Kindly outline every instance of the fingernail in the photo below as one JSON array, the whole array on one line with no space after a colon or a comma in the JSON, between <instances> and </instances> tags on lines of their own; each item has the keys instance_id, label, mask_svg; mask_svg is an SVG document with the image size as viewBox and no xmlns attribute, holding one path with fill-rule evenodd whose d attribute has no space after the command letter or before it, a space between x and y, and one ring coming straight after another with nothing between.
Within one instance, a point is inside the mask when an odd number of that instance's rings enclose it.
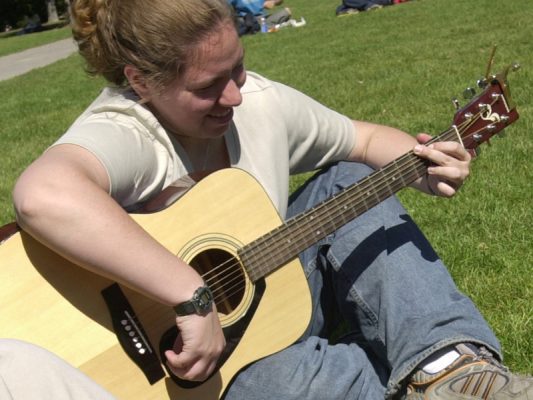
<instances>
[{"instance_id":1,"label":"fingernail","mask_svg":"<svg viewBox=\"0 0 533 400\"><path fill-rule=\"evenodd\" d=\"M417 144L414 148L414 152L416 153L420 153L422 151L423 147L424 146L418 145Z\"/></svg>"}]
</instances>

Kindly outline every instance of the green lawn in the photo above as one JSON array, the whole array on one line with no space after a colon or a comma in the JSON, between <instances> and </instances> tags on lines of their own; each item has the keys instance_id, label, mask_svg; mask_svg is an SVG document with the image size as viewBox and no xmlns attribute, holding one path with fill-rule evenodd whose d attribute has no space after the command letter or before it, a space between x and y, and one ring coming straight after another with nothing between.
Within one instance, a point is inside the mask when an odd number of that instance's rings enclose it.
<instances>
[{"instance_id":1,"label":"green lawn","mask_svg":"<svg viewBox=\"0 0 533 400\"><path fill-rule=\"evenodd\" d=\"M71 32L70 27L66 26L54 28L40 32L28 34L17 36L18 35L4 34L0 35L0 56L3 56L22 51L34 47L43 45L62 39L71 37Z\"/></svg>"},{"instance_id":2,"label":"green lawn","mask_svg":"<svg viewBox=\"0 0 533 400\"><path fill-rule=\"evenodd\" d=\"M516 60L524 67L508 77L522 118L507 130L506 138L495 139L474 162L472 175L460 193L451 200L432 198L411 190L400 192L400 198L435 246L462 290L476 302L500 338L505 352L506 362L513 370L533 373L533 252L531 248L533 219L531 203L533 174L532 150L533 112L532 72L533 4L530 0L499 1L495 0L417 0L371 12L339 18L333 14L338 0L285 0L296 18L305 17L307 25L301 28L287 28L272 34L244 37L248 68L300 89L331 107L355 118L396 126L413 133L424 131L436 134L448 128L452 122L454 111L450 98L459 95L485 73L492 46L497 45L493 73ZM14 219L9 194L17 175L64 131L101 89L102 81L85 77L78 55L74 55L55 64L0 83L3 100L0 104L0 143L2 158L0 174L0 225ZM17 38L0 39L0 55L5 44ZM293 185L298 186L304 177L295 177Z\"/></svg>"}]
</instances>

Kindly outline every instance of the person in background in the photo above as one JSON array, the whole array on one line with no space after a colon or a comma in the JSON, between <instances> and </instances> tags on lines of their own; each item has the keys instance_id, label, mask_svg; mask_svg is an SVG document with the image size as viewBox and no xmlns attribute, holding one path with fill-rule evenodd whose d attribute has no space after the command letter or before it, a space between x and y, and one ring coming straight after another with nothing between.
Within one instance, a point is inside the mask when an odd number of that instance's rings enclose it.
<instances>
[{"instance_id":1,"label":"person in background","mask_svg":"<svg viewBox=\"0 0 533 400\"><path fill-rule=\"evenodd\" d=\"M389 5L396 4L392 2L398 0L342 0L342 4L337 7L336 12L336 16L342 16L356 14L363 11L370 11L379 9Z\"/></svg>"},{"instance_id":2,"label":"person in background","mask_svg":"<svg viewBox=\"0 0 533 400\"><path fill-rule=\"evenodd\" d=\"M276 25L287 21L291 19L291 10L286 7L273 13L266 12L265 9L271 9L283 3L283 0L228 0L228 4L232 7L235 12L237 21L237 27L239 36L246 34L252 34L258 32L264 27L260 25L264 24L267 31Z\"/></svg>"},{"instance_id":3,"label":"person in background","mask_svg":"<svg viewBox=\"0 0 533 400\"><path fill-rule=\"evenodd\" d=\"M38 14L34 13L32 17L25 16L25 23L24 27L16 34L20 35L37 32L41 31L43 28L41 22L41 20Z\"/></svg>"},{"instance_id":4,"label":"person in background","mask_svg":"<svg viewBox=\"0 0 533 400\"><path fill-rule=\"evenodd\" d=\"M228 2L236 11L240 15L245 13L250 12L255 15L264 14L264 9L271 9L282 4L284 0L228 0Z\"/></svg>"},{"instance_id":5,"label":"person in background","mask_svg":"<svg viewBox=\"0 0 533 400\"><path fill-rule=\"evenodd\" d=\"M202 381L212 374L226 341L217 313L217 304L209 300L210 287L196 270L160 244L130 217L129 212L142 210L182 176L234 167L248 172L261 184L279 215L286 219L300 214L410 151L428 162L427 170L410 186L426 195L454 197L470 173L470 155L458 142L429 142L430 134L413 136L398 129L350 118L330 109L297 90L245 69L244 54L227 0L73 0L72 5L73 34L90 73L104 77L110 83L70 128L20 175L12 194L19 226L42 243L82 267L125 285L176 311L177 340L163 352L170 370L183 380ZM299 340L282 351L254 362L238 373L227 390L225 399L364 400L402 397L410 400L429 399L533 399L533 378L514 375L502 366L499 341L469 298L458 291L446 268L395 196L390 197L299 254L312 297L312 315L307 329ZM318 170L298 191L289 196L290 174ZM342 323L352 332L335 343L329 339ZM183 215L174 222L177 232L196 222ZM217 199L205 199L210 208L217 206Z\"/></svg>"}]
</instances>

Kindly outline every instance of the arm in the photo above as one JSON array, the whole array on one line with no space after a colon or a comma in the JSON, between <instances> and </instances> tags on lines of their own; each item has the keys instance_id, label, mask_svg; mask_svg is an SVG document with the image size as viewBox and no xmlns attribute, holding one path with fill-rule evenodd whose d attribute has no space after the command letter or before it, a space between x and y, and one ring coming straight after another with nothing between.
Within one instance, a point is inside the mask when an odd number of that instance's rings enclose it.
<instances>
[{"instance_id":1,"label":"arm","mask_svg":"<svg viewBox=\"0 0 533 400\"><path fill-rule=\"evenodd\" d=\"M162 246L145 232L108 194L110 184L107 173L101 163L88 151L78 146L64 144L51 148L27 168L16 183L13 195L18 222L22 228L49 247L80 266L129 286L164 304L174 305L190 299L193 292L204 283L197 272ZM197 379L205 378L211 371L225 343L215 310L204 317L194 315L176 318L184 341L183 352L178 351L168 355L172 365L181 377ZM116 249L128 249L122 252Z\"/></svg>"},{"instance_id":2,"label":"arm","mask_svg":"<svg viewBox=\"0 0 533 400\"><path fill-rule=\"evenodd\" d=\"M408 134L397 129L361 121L353 121L357 138L348 159L352 161L363 162L375 168L381 167L397 158L412 149L416 155L429 161L433 164L428 168L426 176L415 181L412 186L424 192L445 197L450 197L454 195L468 176L471 157L467 151L457 142L440 142L426 146L422 145L431 139L430 135L420 134L415 138Z\"/></svg>"}]
</instances>

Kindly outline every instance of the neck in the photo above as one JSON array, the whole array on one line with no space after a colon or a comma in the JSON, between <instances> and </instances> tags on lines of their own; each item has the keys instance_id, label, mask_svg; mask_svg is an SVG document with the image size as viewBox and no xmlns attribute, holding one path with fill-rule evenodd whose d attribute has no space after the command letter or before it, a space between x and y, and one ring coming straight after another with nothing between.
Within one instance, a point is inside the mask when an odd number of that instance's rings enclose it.
<instances>
[{"instance_id":1,"label":"neck","mask_svg":"<svg viewBox=\"0 0 533 400\"><path fill-rule=\"evenodd\" d=\"M147 105L158 120L161 125L172 137L178 141L185 151L188 157L194 171L210 170L214 171L220 169L230 167L229 155L228 155L224 136L210 137L197 137L184 135L172 128L149 102Z\"/></svg>"},{"instance_id":2,"label":"neck","mask_svg":"<svg viewBox=\"0 0 533 400\"><path fill-rule=\"evenodd\" d=\"M197 138L178 136L176 135L175 137L186 152L191 163L195 171L212 170L216 170L229 167L229 156L228 156L224 137L208 138Z\"/></svg>"}]
</instances>

